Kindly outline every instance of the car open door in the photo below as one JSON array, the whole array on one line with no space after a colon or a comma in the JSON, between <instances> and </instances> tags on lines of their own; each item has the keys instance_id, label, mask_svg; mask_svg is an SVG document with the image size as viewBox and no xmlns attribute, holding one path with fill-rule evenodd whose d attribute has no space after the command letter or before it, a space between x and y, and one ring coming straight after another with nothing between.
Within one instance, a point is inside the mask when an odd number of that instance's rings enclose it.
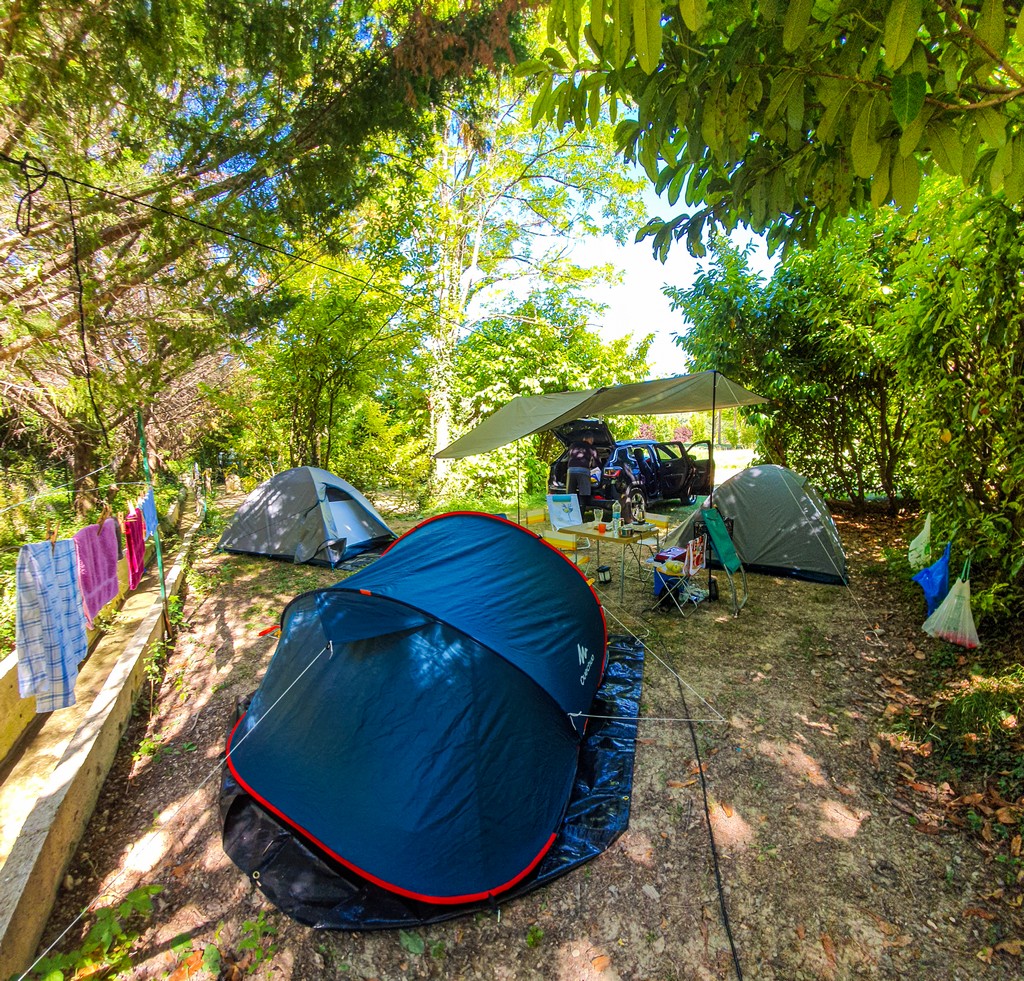
<instances>
[{"instance_id":1,"label":"car open door","mask_svg":"<svg viewBox=\"0 0 1024 981\"><path fill-rule=\"evenodd\" d=\"M709 440L701 440L693 443L686 447L686 452L689 458L691 466L689 493L691 497L705 496L710 494L714 479L714 464Z\"/></svg>"},{"instance_id":2,"label":"car open door","mask_svg":"<svg viewBox=\"0 0 1024 981\"><path fill-rule=\"evenodd\" d=\"M656 443L653 448L658 462L658 476L661 498L666 499L676 498L685 499L690 475L690 462L683 444L678 442Z\"/></svg>"}]
</instances>

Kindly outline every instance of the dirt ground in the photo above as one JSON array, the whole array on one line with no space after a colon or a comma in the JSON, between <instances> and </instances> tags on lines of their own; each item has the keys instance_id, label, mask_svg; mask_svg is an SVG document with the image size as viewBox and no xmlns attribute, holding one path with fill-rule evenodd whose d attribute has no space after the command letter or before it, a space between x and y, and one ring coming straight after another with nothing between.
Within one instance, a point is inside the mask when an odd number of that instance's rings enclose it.
<instances>
[{"instance_id":1,"label":"dirt ground","mask_svg":"<svg viewBox=\"0 0 1024 981\"><path fill-rule=\"evenodd\" d=\"M47 943L87 904L104 904L143 884L163 885L125 978L210 977L200 966L204 950L223 978L421 978L697 981L740 977L781 981L848 979L1017 979L1022 976L1020 887L969 838L935 818L936 801L961 791L920 781L912 758L884 740L890 708L916 679L932 641L919 630L923 611L888 586L878 567L884 547L903 548L903 526L892 520L837 517L852 575L849 589L752 575L749 605L734 619L724 602L702 605L689 618L649 613L650 593L631 584L620 607L617 584L604 588L610 632L644 635L648 646L630 828L602 857L499 910L406 933L326 933L299 926L269 906L222 853L217 805L220 760L236 698L255 689L276 642L259 634L297 592L336 581L338 573L215 553L216 530L199 544L177 642L152 693L144 694L51 919ZM721 876L721 903L691 729L685 720L692 717L707 786L710 820ZM79 924L60 943L64 950L81 940ZM723 919L723 902L735 947L735 963Z\"/></svg>"}]
</instances>

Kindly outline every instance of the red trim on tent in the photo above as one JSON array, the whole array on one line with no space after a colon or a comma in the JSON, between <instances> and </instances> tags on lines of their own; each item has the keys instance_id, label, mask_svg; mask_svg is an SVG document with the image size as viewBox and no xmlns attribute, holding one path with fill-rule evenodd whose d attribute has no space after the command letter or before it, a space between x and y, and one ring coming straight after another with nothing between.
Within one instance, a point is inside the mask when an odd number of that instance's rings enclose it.
<instances>
[{"instance_id":1,"label":"red trim on tent","mask_svg":"<svg viewBox=\"0 0 1024 981\"><path fill-rule=\"evenodd\" d=\"M225 760L234 778L245 791L263 806L342 865L367 880L389 891L415 900L437 904L452 905L485 900L509 889L518 883L533 871L551 847L557 837L556 833L552 833L537 855L526 868L506 883L495 888L478 893L449 897L432 896L415 892L387 882L346 860L290 818L251 787L238 772L231 759L231 742L245 714L243 714L232 729L227 741Z\"/></svg>"}]
</instances>

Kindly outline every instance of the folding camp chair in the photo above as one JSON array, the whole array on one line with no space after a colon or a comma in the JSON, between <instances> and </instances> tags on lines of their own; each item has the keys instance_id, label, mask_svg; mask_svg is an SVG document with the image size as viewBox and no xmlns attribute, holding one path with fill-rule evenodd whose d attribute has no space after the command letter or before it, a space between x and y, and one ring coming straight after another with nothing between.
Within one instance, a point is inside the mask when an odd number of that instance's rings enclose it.
<instances>
[{"instance_id":1,"label":"folding camp chair","mask_svg":"<svg viewBox=\"0 0 1024 981\"><path fill-rule=\"evenodd\" d=\"M655 568L654 573L654 592L656 600L650 611L667 610L670 602L684 618L694 611L700 603L708 598L708 592L697 585L691 576L674 576Z\"/></svg>"},{"instance_id":2,"label":"folding camp chair","mask_svg":"<svg viewBox=\"0 0 1024 981\"><path fill-rule=\"evenodd\" d=\"M555 531L544 530L540 536L545 541L563 553L578 566L586 566L589 561L589 555L580 555L576 535Z\"/></svg>"},{"instance_id":3,"label":"folding camp chair","mask_svg":"<svg viewBox=\"0 0 1024 981\"><path fill-rule=\"evenodd\" d=\"M749 598L749 592L745 570L732 541L724 519L714 507L702 511L701 516L713 549L725 573L731 592L733 613L736 617ZM742 601L738 600L735 575L738 571L741 575L743 595Z\"/></svg>"}]
</instances>

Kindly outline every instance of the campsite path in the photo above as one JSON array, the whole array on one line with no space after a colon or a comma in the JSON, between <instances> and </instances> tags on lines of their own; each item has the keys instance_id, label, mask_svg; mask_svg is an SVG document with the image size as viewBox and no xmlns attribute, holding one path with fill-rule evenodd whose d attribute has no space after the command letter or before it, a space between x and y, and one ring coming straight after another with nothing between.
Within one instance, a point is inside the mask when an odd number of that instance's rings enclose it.
<instances>
[{"instance_id":1,"label":"campsite path","mask_svg":"<svg viewBox=\"0 0 1024 981\"><path fill-rule=\"evenodd\" d=\"M927 787L916 780L912 757L901 755L885 740L891 707L922 669L926 646L918 606L881 573L882 550L906 541L901 524L881 517L857 521L838 516L852 572L850 589L755 576L749 606L734 619L722 603L705 605L684 621L673 615L643 615L650 597L635 588L620 608L614 583L607 596L610 629L646 633L649 644L630 829L600 859L495 912L405 933L324 934L296 925L269 907L222 853L217 808L219 762L235 701L253 690L274 648L274 638L258 636L297 592L337 580L334 572L215 553L216 532L199 548L178 642L154 683L152 716L141 710L130 727L47 931L53 940L85 904L153 882L164 886L126 978L198 977L204 952L216 948L224 978L334 979L426 978L704 981L737 977L723 921L689 717L694 719L729 924L744 978L771 981L840 981L847 978L1009 981L1020 977L1021 894L970 840L932 824Z\"/></svg>"}]
</instances>

